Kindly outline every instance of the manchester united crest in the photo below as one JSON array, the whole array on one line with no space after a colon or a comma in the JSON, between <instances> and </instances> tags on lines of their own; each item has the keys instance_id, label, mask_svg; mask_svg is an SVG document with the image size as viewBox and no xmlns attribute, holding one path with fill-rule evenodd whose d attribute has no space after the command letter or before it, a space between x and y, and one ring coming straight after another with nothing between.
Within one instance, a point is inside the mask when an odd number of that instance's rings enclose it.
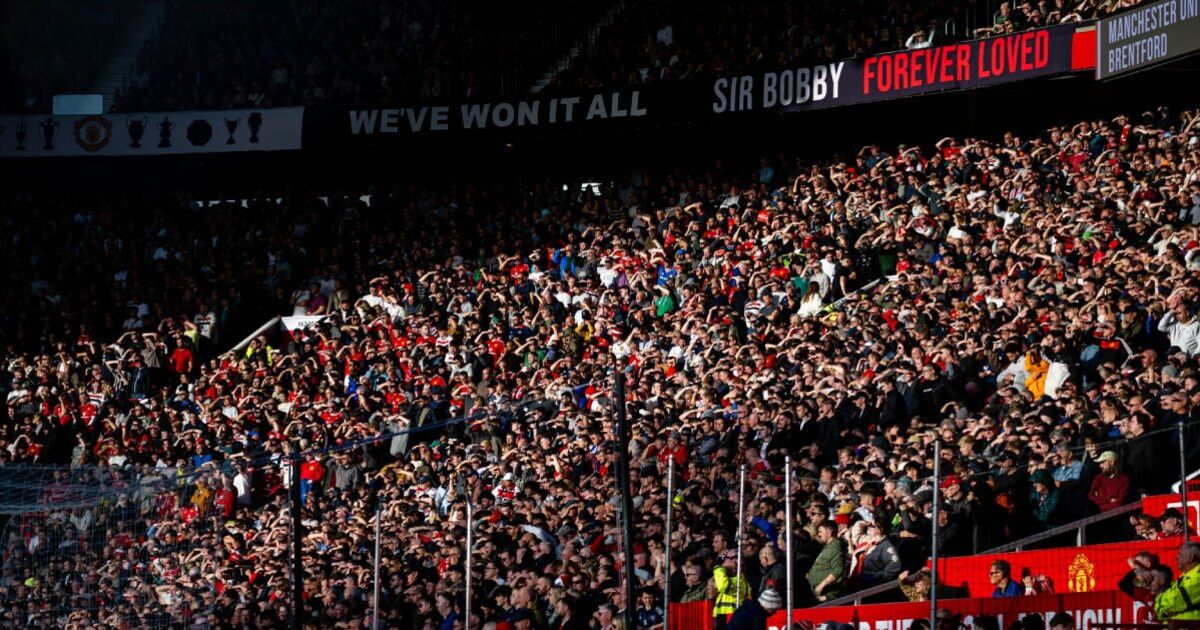
<instances>
[{"instance_id":1,"label":"manchester united crest","mask_svg":"<svg viewBox=\"0 0 1200 630\"><path fill-rule=\"evenodd\" d=\"M1089 561L1085 554L1079 553L1068 567L1068 578L1067 582L1069 591L1078 593L1094 591L1096 582L1094 572L1095 568L1093 563Z\"/></svg>"},{"instance_id":2,"label":"manchester united crest","mask_svg":"<svg viewBox=\"0 0 1200 630\"><path fill-rule=\"evenodd\" d=\"M74 125L74 137L77 144L85 150L94 152L104 147L112 137L112 122L103 117L95 115L81 117Z\"/></svg>"}]
</instances>

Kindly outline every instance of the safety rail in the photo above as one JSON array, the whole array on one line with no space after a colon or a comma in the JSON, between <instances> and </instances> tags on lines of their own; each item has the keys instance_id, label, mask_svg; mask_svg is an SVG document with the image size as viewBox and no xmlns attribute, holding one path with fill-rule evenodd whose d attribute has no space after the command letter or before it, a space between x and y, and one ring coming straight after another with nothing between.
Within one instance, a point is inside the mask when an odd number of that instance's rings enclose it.
<instances>
[{"instance_id":1,"label":"safety rail","mask_svg":"<svg viewBox=\"0 0 1200 630\"><path fill-rule=\"evenodd\" d=\"M1135 512L1140 512L1144 503L1140 500L1103 513L1082 519L993 548L978 553L983 554L990 554L1020 551L1030 545L1075 531L1076 535L1076 547L1087 544L1086 530L1088 526L1116 517ZM870 587L817 605L820 607L852 605L862 605L863 600L898 589L898 582L894 580Z\"/></svg>"},{"instance_id":2,"label":"safety rail","mask_svg":"<svg viewBox=\"0 0 1200 630\"><path fill-rule=\"evenodd\" d=\"M1048 539L1076 531L1076 545L1081 546L1087 544L1086 531L1087 526L1119 516L1123 516L1132 512L1140 512L1144 503L1140 500L1090 517L1088 517L1063 525L981 552L986 554L1016 551L1022 551L1024 547Z\"/></svg>"}]
</instances>

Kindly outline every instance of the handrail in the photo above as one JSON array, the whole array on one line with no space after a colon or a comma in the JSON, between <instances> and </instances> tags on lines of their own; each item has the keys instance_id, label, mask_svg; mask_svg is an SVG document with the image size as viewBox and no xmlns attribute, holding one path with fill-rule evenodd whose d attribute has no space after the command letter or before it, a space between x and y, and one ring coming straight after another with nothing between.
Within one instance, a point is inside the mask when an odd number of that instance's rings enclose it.
<instances>
[{"instance_id":1,"label":"handrail","mask_svg":"<svg viewBox=\"0 0 1200 630\"><path fill-rule=\"evenodd\" d=\"M260 335L264 334L273 328L278 326L282 318L281 316L275 316L262 325L230 349L229 352L240 353L245 350L254 339Z\"/></svg>"},{"instance_id":2,"label":"handrail","mask_svg":"<svg viewBox=\"0 0 1200 630\"><path fill-rule=\"evenodd\" d=\"M1186 476L1186 480L1189 481L1193 480L1200 476L1200 468L1191 473ZM1172 493L1180 493L1181 489L1181 482L1175 482L1172 486Z\"/></svg>"},{"instance_id":3,"label":"handrail","mask_svg":"<svg viewBox=\"0 0 1200 630\"><path fill-rule=\"evenodd\" d=\"M1085 528L1089 525L1131 512L1142 510L1142 500L1137 501L1108 511L1053 528L1049 530L981 552L982 554L1002 553L1012 551L1021 551L1023 547L1050 538L1076 530L1080 536L1077 540L1078 545L1086 544Z\"/></svg>"},{"instance_id":4,"label":"handrail","mask_svg":"<svg viewBox=\"0 0 1200 630\"><path fill-rule=\"evenodd\" d=\"M890 581L831 600L817 604L817 607L838 606L850 604L856 605L860 605L863 598L885 593L898 588L899 584L898 580L890 580Z\"/></svg>"},{"instance_id":5,"label":"handrail","mask_svg":"<svg viewBox=\"0 0 1200 630\"><path fill-rule=\"evenodd\" d=\"M1022 550L1026 546L1073 531L1078 532L1077 545L1086 545L1086 527L1095 523L1136 511L1140 511L1142 507L1142 500L1123 506L1038 533L979 553L984 554L991 554ZM851 605L860 605L864 598L885 593L898 588L898 581L892 580L887 582L840 597L836 599L820 603L816 607Z\"/></svg>"}]
</instances>

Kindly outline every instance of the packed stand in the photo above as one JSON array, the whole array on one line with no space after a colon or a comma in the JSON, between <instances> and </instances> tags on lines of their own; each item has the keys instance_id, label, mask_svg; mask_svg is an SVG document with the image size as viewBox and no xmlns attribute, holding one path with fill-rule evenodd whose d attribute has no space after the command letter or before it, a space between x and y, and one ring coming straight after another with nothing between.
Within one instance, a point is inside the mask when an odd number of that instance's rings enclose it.
<instances>
[{"instance_id":1,"label":"packed stand","mask_svg":"<svg viewBox=\"0 0 1200 630\"><path fill-rule=\"evenodd\" d=\"M610 383L615 368L627 371L635 517L634 572L644 593L632 606L653 627L664 579L680 601L712 600L719 615L783 582L782 461L790 454L795 467L796 567L801 606L832 599L862 586L901 580L909 593L929 592L917 571L929 556L931 518L939 519L942 555L968 554L1167 489L1173 424L1193 422L1200 400L1199 323L1200 144L1195 114L1160 111L995 139L944 139L933 147L865 148L849 161L806 163L775 157L749 173L644 175L591 193L551 186L418 194L405 190L371 199L331 198L320 235L303 250L322 269L291 279L287 313L327 315L323 323L207 360L197 360L189 333L75 342L60 353L9 350L5 364L5 462L68 458L76 465L149 467L159 476L200 469L176 503L140 516L161 527L121 543L129 554L154 554L189 577L178 583L161 566L129 564L89 582L154 584L161 601L209 603L211 614L263 628L289 613L287 488L297 482L305 503L305 622L312 627L362 623L370 615L375 505L383 511L382 611L387 627L453 627L463 619L466 500L476 515L474 623L505 620L517 627L577 627L593 618L601 624L622 609ZM671 575L663 575L667 465L677 473ZM749 467L742 574L735 576L738 468ZM931 450L942 442L942 506L932 506ZM183 553L157 540L167 522L172 540L200 541ZM7 601L24 592L11 581L37 564L12 567ZM294 449L305 453L297 480L287 464ZM1194 468L1200 461L1194 429L1185 445ZM103 620L118 604L104 603L93 614Z\"/></svg>"},{"instance_id":2,"label":"packed stand","mask_svg":"<svg viewBox=\"0 0 1200 630\"><path fill-rule=\"evenodd\" d=\"M54 94L89 92L138 4L129 0L117 0L101 3L85 0L49 0L35 3L13 3L6 11L6 23L0 37L0 58L8 62L7 72L0 74L12 82L2 92L4 100L0 106L10 113L50 113Z\"/></svg>"},{"instance_id":3,"label":"packed stand","mask_svg":"<svg viewBox=\"0 0 1200 630\"><path fill-rule=\"evenodd\" d=\"M523 94L601 13L603 7L595 3L569 4L532 0L516 3L475 3L459 1L398 0L370 3L348 1L283 3L277 1L253 4L211 0L178 4L170 10L163 31L138 54L138 71L129 89L114 101L116 111L138 111L277 107L323 103L362 104L381 102L438 102Z\"/></svg>"},{"instance_id":4,"label":"packed stand","mask_svg":"<svg viewBox=\"0 0 1200 630\"><path fill-rule=\"evenodd\" d=\"M670 0L663 2L629 4L621 18L602 30L565 69L555 75L550 89L568 89L651 84L692 77L729 74L827 62L904 49L922 48L970 38L1002 34L1031 28L1100 17L1137 5L1141 0L1097 1L1043 0L1015 5L1009 2L907 2L903 0L860 0L853 2L780 3L743 3L712 0L693 2Z\"/></svg>"}]
</instances>

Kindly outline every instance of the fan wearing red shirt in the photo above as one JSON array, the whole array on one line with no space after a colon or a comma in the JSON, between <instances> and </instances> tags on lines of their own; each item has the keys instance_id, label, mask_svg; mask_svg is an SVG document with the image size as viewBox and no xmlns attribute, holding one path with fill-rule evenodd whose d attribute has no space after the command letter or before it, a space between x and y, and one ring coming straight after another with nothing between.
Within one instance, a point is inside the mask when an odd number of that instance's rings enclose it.
<instances>
[{"instance_id":1,"label":"fan wearing red shirt","mask_svg":"<svg viewBox=\"0 0 1200 630\"><path fill-rule=\"evenodd\" d=\"M191 373L194 359L193 354L185 345L181 344L172 351L169 360L172 373L176 375Z\"/></svg>"},{"instance_id":2,"label":"fan wearing red shirt","mask_svg":"<svg viewBox=\"0 0 1200 630\"><path fill-rule=\"evenodd\" d=\"M324 476L325 470L319 459L313 458L301 464L300 473L300 482L301 504L305 504L308 494L312 489L314 484L318 483Z\"/></svg>"}]
</instances>

